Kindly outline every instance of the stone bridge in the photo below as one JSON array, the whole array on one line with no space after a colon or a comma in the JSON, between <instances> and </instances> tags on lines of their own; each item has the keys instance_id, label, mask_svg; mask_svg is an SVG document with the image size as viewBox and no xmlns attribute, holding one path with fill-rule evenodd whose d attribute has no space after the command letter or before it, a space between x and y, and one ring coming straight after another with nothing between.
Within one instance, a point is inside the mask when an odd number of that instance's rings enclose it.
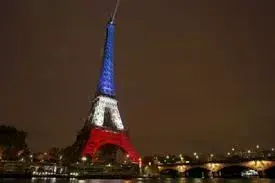
<instances>
[{"instance_id":1,"label":"stone bridge","mask_svg":"<svg viewBox=\"0 0 275 183\"><path fill-rule=\"evenodd\" d=\"M252 169L258 172L263 172L271 168L275 168L275 161L261 160L254 160L252 161L243 162L237 163L217 163L219 162L213 163L207 163L199 165L190 165L186 164L172 165L157 165L157 169L159 173L160 172L167 170L174 170L181 174L193 169L198 168L204 169L210 172L218 172L227 167L231 167L235 166L247 168L248 169Z\"/></svg>"}]
</instances>

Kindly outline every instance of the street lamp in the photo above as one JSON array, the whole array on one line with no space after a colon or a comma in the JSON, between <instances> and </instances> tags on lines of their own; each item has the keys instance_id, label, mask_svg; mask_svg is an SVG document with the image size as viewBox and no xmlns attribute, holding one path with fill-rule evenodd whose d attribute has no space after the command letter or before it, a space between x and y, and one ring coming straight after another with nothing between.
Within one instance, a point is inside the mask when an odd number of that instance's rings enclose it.
<instances>
[{"instance_id":1,"label":"street lamp","mask_svg":"<svg viewBox=\"0 0 275 183\"><path fill-rule=\"evenodd\" d=\"M142 168L142 159L140 158L138 159L139 167L140 168Z\"/></svg>"},{"instance_id":2,"label":"street lamp","mask_svg":"<svg viewBox=\"0 0 275 183\"><path fill-rule=\"evenodd\" d=\"M142 158L140 158L138 159L139 163L139 172L141 176L142 173Z\"/></svg>"},{"instance_id":3,"label":"street lamp","mask_svg":"<svg viewBox=\"0 0 275 183\"><path fill-rule=\"evenodd\" d=\"M86 162L87 161L87 157L84 156L81 158L82 162Z\"/></svg>"},{"instance_id":4,"label":"street lamp","mask_svg":"<svg viewBox=\"0 0 275 183\"><path fill-rule=\"evenodd\" d=\"M83 172L87 171L86 170L85 168L87 167L85 167L86 165L85 162L87 161L87 157L85 156L84 155L81 159L81 160L83 163L82 168L83 166ZM84 164L85 164L85 165L84 165Z\"/></svg>"},{"instance_id":5,"label":"street lamp","mask_svg":"<svg viewBox=\"0 0 275 183\"><path fill-rule=\"evenodd\" d=\"M31 153L29 156L31 162L33 162L33 155Z\"/></svg>"}]
</instances>

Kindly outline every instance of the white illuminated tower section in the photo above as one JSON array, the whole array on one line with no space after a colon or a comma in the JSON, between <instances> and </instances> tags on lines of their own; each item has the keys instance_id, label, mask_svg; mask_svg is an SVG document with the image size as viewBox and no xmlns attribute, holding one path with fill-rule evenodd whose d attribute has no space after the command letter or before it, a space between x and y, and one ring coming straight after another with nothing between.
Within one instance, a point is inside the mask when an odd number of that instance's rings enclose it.
<instances>
[{"instance_id":1,"label":"white illuminated tower section","mask_svg":"<svg viewBox=\"0 0 275 183\"><path fill-rule=\"evenodd\" d=\"M83 148L82 153L83 157L87 155L93 158L101 146L105 144L110 144L118 146L126 152L132 162L138 163L139 159L139 155L134 149L129 140L129 136L125 133L125 129L121 119L118 107L115 93L114 70L114 37L115 29L114 16L118 7L116 6L114 15L113 16L106 26L106 36L104 48L104 52L102 60L102 65L100 73L100 76L97 87L97 91L88 119L88 125L90 129L89 137Z\"/></svg>"},{"instance_id":2,"label":"white illuminated tower section","mask_svg":"<svg viewBox=\"0 0 275 183\"><path fill-rule=\"evenodd\" d=\"M104 120L106 110L108 110L110 111L111 119L111 123L112 121L117 129L118 130L124 130L124 128L119 112L116 100L108 97L102 96L98 96L96 99L94 110L94 112L90 114L90 120L93 126L94 125L99 127L103 127L105 118ZM107 120L109 120L108 118Z\"/></svg>"}]
</instances>

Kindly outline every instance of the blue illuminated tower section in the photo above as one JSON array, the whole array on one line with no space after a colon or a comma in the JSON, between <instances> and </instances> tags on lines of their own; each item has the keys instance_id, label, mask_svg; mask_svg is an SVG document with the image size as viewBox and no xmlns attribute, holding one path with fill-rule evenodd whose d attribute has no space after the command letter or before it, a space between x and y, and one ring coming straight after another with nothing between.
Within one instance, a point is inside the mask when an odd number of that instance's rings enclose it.
<instances>
[{"instance_id":1,"label":"blue illuminated tower section","mask_svg":"<svg viewBox=\"0 0 275 183\"><path fill-rule=\"evenodd\" d=\"M97 95L101 95L108 96L113 98L115 97L115 93L114 64L114 39L115 27L114 20L113 22L112 20L107 23L106 28L106 36L105 40L104 51L102 60L102 64L99 81L97 87Z\"/></svg>"}]
</instances>

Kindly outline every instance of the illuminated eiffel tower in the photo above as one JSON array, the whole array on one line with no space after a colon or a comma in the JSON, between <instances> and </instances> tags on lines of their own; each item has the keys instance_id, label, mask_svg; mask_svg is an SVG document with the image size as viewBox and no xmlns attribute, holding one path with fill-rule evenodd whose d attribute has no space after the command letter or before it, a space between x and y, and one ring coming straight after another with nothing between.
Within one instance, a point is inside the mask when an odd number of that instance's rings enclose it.
<instances>
[{"instance_id":1,"label":"illuminated eiffel tower","mask_svg":"<svg viewBox=\"0 0 275 183\"><path fill-rule=\"evenodd\" d=\"M93 159L100 148L104 145L109 144L114 145L118 147L124 151L131 162L135 163L139 163L140 156L134 149L125 130L125 128L121 119L118 107L115 93L114 70L114 45L115 21L115 16L118 5L118 1L113 15L111 19L106 26L106 35L104 48L104 52L102 60L102 65L95 98L92 103L92 105L88 119L86 123L86 129L89 129L81 152L82 156L88 156Z\"/></svg>"}]
</instances>

